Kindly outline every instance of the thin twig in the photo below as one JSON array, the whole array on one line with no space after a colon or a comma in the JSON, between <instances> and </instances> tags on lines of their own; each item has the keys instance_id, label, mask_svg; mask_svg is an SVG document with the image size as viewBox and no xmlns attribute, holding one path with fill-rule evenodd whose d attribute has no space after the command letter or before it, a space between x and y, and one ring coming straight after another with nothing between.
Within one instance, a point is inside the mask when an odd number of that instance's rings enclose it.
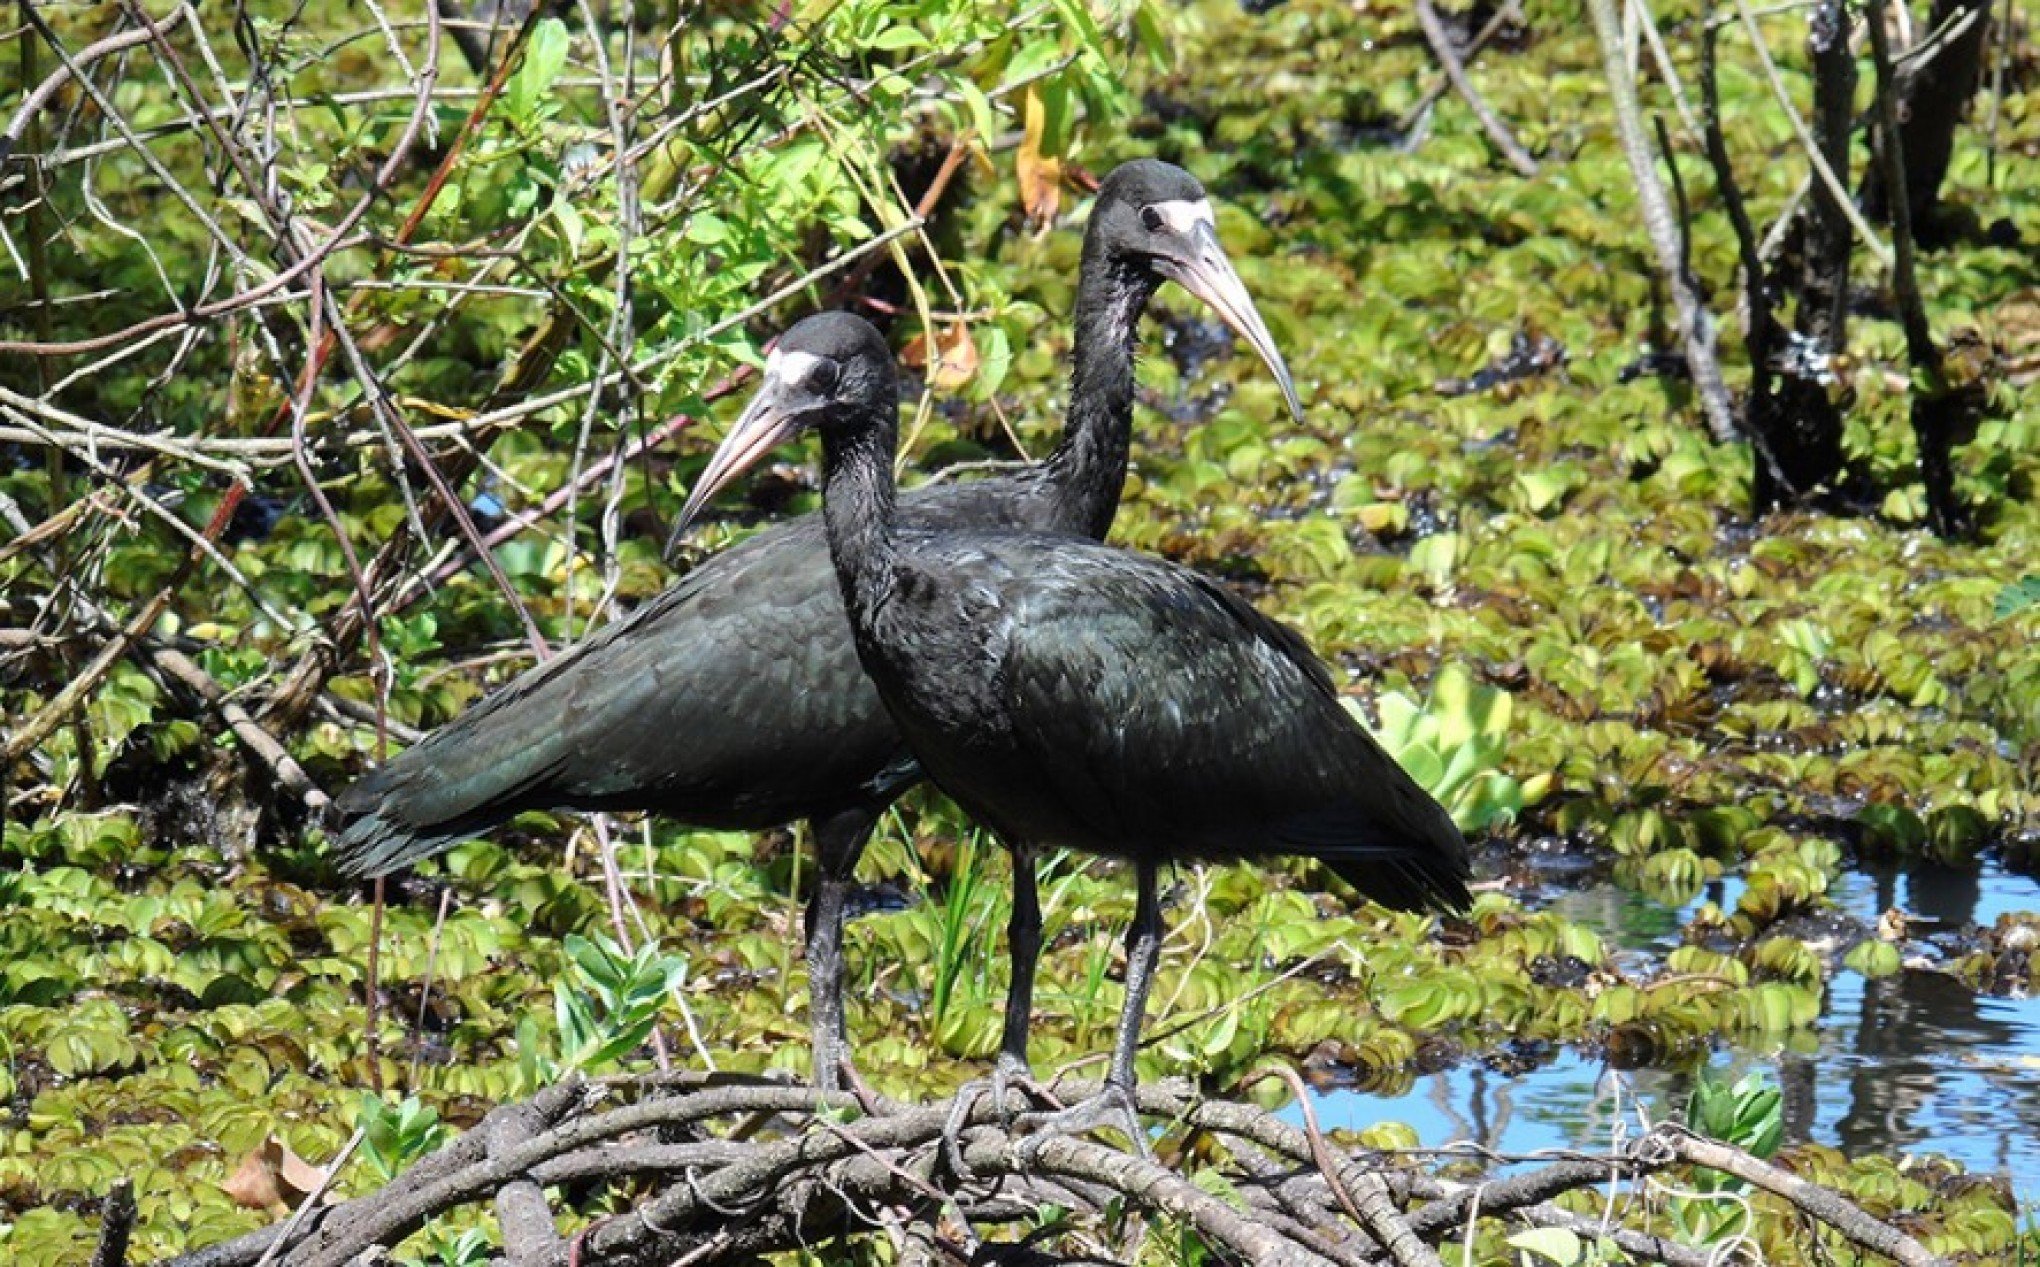
<instances>
[{"instance_id":1,"label":"thin twig","mask_svg":"<svg viewBox=\"0 0 2040 1267\"><path fill-rule=\"evenodd\" d=\"M1623 44L1621 25L1612 0L1587 0L1603 55L1605 75L1613 100L1618 134L1632 173L1645 224L1676 312L1687 364L1710 431L1716 443L1731 443L1739 438L1739 430L1718 359L1711 318L1679 266L1683 249L1674 215L1659 178Z\"/></svg>"},{"instance_id":2,"label":"thin twig","mask_svg":"<svg viewBox=\"0 0 2040 1267\"><path fill-rule=\"evenodd\" d=\"M1508 126L1487 105L1467 75L1467 70L1430 0L1416 0L1416 17L1446 79L1465 101L1489 139L1520 175L1536 175L1536 162Z\"/></svg>"},{"instance_id":3,"label":"thin twig","mask_svg":"<svg viewBox=\"0 0 2040 1267\"><path fill-rule=\"evenodd\" d=\"M1877 235L1862 215L1844 182L1833 170L1791 98L1747 0L1734 0L1775 97L1805 152L1816 175L1824 184L1865 246L1883 268L1889 270L1894 264L1892 250Z\"/></svg>"}]
</instances>

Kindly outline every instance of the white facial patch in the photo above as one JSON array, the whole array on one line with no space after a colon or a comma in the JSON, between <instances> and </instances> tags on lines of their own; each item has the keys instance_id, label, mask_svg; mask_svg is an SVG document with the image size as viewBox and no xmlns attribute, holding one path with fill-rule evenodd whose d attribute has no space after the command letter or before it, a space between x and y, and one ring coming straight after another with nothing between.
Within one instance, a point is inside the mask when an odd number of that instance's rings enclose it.
<instances>
[{"instance_id":1,"label":"white facial patch","mask_svg":"<svg viewBox=\"0 0 2040 1267\"><path fill-rule=\"evenodd\" d=\"M768 356L765 369L766 377L798 385L806 384L811 370L823 359L815 355L799 351L784 351L776 348Z\"/></svg>"},{"instance_id":2,"label":"white facial patch","mask_svg":"<svg viewBox=\"0 0 2040 1267\"><path fill-rule=\"evenodd\" d=\"M1161 218L1164 224L1175 233L1186 237L1191 236L1199 225L1215 227L1215 213L1208 199L1193 200L1170 200L1151 204L1152 208Z\"/></svg>"}]
</instances>

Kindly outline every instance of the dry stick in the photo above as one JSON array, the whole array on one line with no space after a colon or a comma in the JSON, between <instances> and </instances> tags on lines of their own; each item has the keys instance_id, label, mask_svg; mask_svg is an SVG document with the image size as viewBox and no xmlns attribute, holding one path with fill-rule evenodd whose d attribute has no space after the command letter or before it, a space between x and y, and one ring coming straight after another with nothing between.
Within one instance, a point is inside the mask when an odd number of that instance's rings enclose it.
<instances>
[{"instance_id":1,"label":"dry stick","mask_svg":"<svg viewBox=\"0 0 2040 1267\"><path fill-rule=\"evenodd\" d=\"M1525 1206L1514 1212L1514 1216L1532 1226L1556 1227L1571 1231L1590 1242L1600 1238L1608 1239L1629 1256L1663 1263L1670 1267L1721 1267L1722 1260L1713 1252L1688 1246L1658 1235L1620 1226L1604 1226L1603 1220L1581 1215L1547 1202Z\"/></svg>"},{"instance_id":2,"label":"dry stick","mask_svg":"<svg viewBox=\"0 0 2040 1267\"><path fill-rule=\"evenodd\" d=\"M302 376L292 402L290 438L292 460L327 525L337 541L356 596L365 604L371 600L359 557L339 515L312 469L306 441L306 423L316 382L312 375ZM371 679L376 689L376 702L371 711L376 735L378 760L386 759L390 729L387 711L390 669L381 652L379 630L372 621L364 631L369 645ZM313 347L323 344L323 275L313 274L308 338Z\"/></svg>"},{"instance_id":3,"label":"dry stick","mask_svg":"<svg viewBox=\"0 0 2040 1267\"><path fill-rule=\"evenodd\" d=\"M48 434L73 447L152 453L235 476L291 463L292 440L284 437L215 437L185 436L166 431L130 431L72 414L48 401L19 395L0 387L0 412L11 411L36 418L42 431L29 431L26 424L0 427L0 441L23 444L47 444ZM336 451L362 447L379 439L376 431L365 429L325 436L325 446ZM422 440L457 439L467 426L463 423L448 422L413 428ZM330 418L334 415L315 411L307 415L307 423Z\"/></svg>"},{"instance_id":4,"label":"dry stick","mask_svg":"<svg viewBox=\"0 0 2040 1267\"><path fill-rule=\"evenodd\" d=\"M132 1179L121 1177L113 1182L104 1200L101 1211L101 1233L90 1261L90 1267L126 1267L129 1242L137 1212Z\"/></svg>"},{"instance_id":5,"label":"dry stick","mask_svg":"<svg viewBox=\"0 0 2040 1267\"><path fill-rule=\"evenodd\" d=\"M230 558L156 498L144 491L154 461L125 476L96 457L90 445L80 448L24 419L25 428L52 454L77 456L83 466L99 476L118 496L130 502L187 541L244 593L257 612L285 632L302 630L308 622L294 620L276 608ZM98 504L107 514L121 518L112 508ZM61 565L52 570L59 575L66 574L67 569Z\"/></svg>"},{"instance_id":6,"label":"dry stick","mask_svg":"<svg viewBox=\"0 0 2040 1267\"><path fill-rule=\"evenodd\" d=\"M1703 138L1717 188L1735 235L1743 270L1749 325L1746 339L1752 370L1751 405L1752 424L1745 429L1755 450L1781 488L1789 495L1797 492L1775 454L1767 434L1754 421L1760 408L1756 402L1770 400L1774 391L1771 359L1779 345L1779 334L1767 283L1767 274L1721 127L1716 52L1716 27L1712 20L1713 0L1703 0L1700 62Z\"/></svg>"},{"instance_id":7,"label":"dry stick","mask_svg":"<svg viewBox=\"0 0 2040 1267\"><path fill-rule=\"evenodd\" d=\"M324 1197L365 1138L365 1129L357 1127L334 1158L323 1167L319 1182L304 1198L286 1221L276 1239L266 1247L254 1267L268 1267L312 1211L322 1208Z\"/></svg>"},{"instance_id":8,"label":"dry stick","mask_svg":"<svg viewBox=\"0 0 2040 1267\"><path fill-rule=\"evenodd\" d=\"M493 549L564 506L577 491L582 491L609 475L619 465L625 465L684 431L697 421L691 414L678 414L604 457L582 472L579 478L549 493L537 506L520 511L484 535L483 546ZM435 586L445 584L468 566L469 556L462 552L451 557L395 600L391 609L400 610ZM702 394L706 403L728 395L746 382L754 371L747 364Z\"/></svg>"},{"instance_id":9,"label":"dry stick","mask_svg":"<svg viewBox=\"0 0 2040 1267\"><path fill-rule=\"evenodd\" d=\"M363 1045L367 1061L371 1087L379 1097L384 1091L379 1033L381 941L385 925L386 876L378 876L373 880L368 947L365 967L364 994L365 1011Z\"/></svg>"},{"instance_id":10,"label":"dry stick","mask_svg":"<svg viewBox=\"0 0 2040 1267\"><path fill-rule=\"evenodd\" d=\"M1730 444L1739 438L1739 430L1715 348L1711 318L1680 269L1681 247L1677 226L1657 172L1624 49L1620 23L1612 0L1587 0L1601 46L1621 144L1631 168L1644 221L1676 309L1686 360L1712 435L1717 443Z\"/></svg>"},{"instance_id":11,"label":"dry stick","mask_svg":"<svg viewBox=\"0 0 2040 1267\"><path fill-rule=\"evenodd\" d=\"M403 1175L401 1182L360 1198L314 1212L309 1222L322 1229L327 1222L347 1219L412 1185L431 1183L488 1161L489 1132L495 1121L522 1108L532 1108L554 1124L572 1112L583 1100L589 1085L576 1074L544 1090L518 1105L502 1105L491 1111L476 1127L417 1163ZM247 1267L303 1225L294 1220L254 1231L237 1238L161 1261L165 1267Z\"/></svg>"},{"instance_id":12,"label":"dry stick","mask_svg":"<svg viewBox=\"0 0 2040 1267\"><path fill-rule=\"evenodd\" d=\"M499 1108L477 1129L420 1163L399 1182L328 1212L313 1240L293 1250L293 1262L341 1264L373 1245L391 1243L445 1211L492 1197L520 1181L545 1186L588 1180L683 1175L645 1208L598 1227L583 1244L593 1262L668 1261L684 1250L706 1262L732 1252L794 1248L812 1242L814 1218L859 1196L890 1205L927 1199L927 1171L895 1155L933 1146L948 1115L944 1106L891 1107L847 1124L816 1125L802 1136L750 1145L722 1138L687 1144L615 1143L662 1129L701 1129L712 1120L754 1113L839 1114L854 1104L848 1097L690 1073L611 1081L652 1098L593 1116L562 1120L591 1102L582 1083L548 1089L526 1105ZM1407 1221L1435 1237L1450 1234L1478 1198L1483 1211L1612 1238L1628 1252L1681 1267L1703 1267L1704 1253L1551 1207L1547 1198L1595 1183L1610 1171L1639 1177L1685 1160L1712 1166L1719 1157L1687 1158L1663 1131L1615 1157L1570 1161L1468 1191L1423 1176L1395 1175L1397 1188L1432 1204ZM1215 1231L1206 1220L1221 1216L1186 1181L1100 1145L1068 1139L1069 1153L1035 1145L1042 1163L1026 1171L1027 1145L995 1129L996 1110L987 1104L973 1113L968 1162L979 1172L1037 1180L1045 1170L1095 1212L1118 1193ZM1142 1112L1179 1118L1198 1129L1232 1135L1308 1167L1314 1146L1302 1132L1249 1104L1193 1099L1171 1082L1139 1089ZM1255 1205L1212 1238L1245 1255L1302 1262L1289 1237L1321 1257L1327 1249L1310 1230ZM183 1267L240 1267L283 1240L273 1230L176 1260ZM498 1141L494 1127L527 1106L544 1119L521 1141ZM1333 1154L1334 1167L1350 1188L1357 1174L1382 1179L1347 1156ZM703 1234L740 1225L742 1243L702 1247ZM1699 1143L1766 1171L1772 1169L1723 1145ZM728 1210L745 1209L741 1223L731 1225ZM1166 1190L1142 1192L1150 1179ZM568 1257L556 1248L550 1267Z\"/></svg>"},{"instance_id":13,"label":"dry stick","mask_svg":"<svg viewBox=\"0 0 2040 1267\"><path fill-rule=\"evenodd\" d=\"M172 647L145 641L143 645L148 658L163 674L187 687L210 705L218 709L235 737L269 768L278 781L316 812L327 802L323 793L275 737L258 725L200 666ZM121 626L110 614L82 594L74 597L80 611L109 632L117 635ZM29 526L12 500L0 499L0 517L23 537L28 536Z\"/></svg>"},{"instance_id":14,"label":"dry stick","mask_svg":"<svg viewBox=\"0 0 2040 1267\"><path fill-rule=\"evenodd\" d=\"M1689 136L1697 141L1700 137L1700 130L1686 97L1683 87L1646 0L1627 0L1628 12L1632 14L1657 67L1659 75L1671 96L1674 105Z\"/></svg>"},{"instance_id":15,"label":"dry stick","mask_svg":"<svg viewBox=\"0 0 2040 1267\"><path fill-rule=\"evenodd\" d=\"M1811 1217L1830 1226L1862 1248L1898 1261L1905 1267L1946 1267L1946 1261L1932 1254L1917 1239L1872 1216L1838 1194L1808 1182L1740 1150L1668 1127L1661 1135L1667 1146L1685 1161L1730 1174L1787 1201ZM1873 25L1882 20L1874 13L1870 16Z\"/></svg>"},{"instance_id":16,"label":"dry stick","mask_svg":"<svg viewBox=\"0 0 2040 1267\"><path fill-rule=\"evenodd\" d=\"M288 728L318 694L331 664L335 664L375 620L372 602L355 595L329 627L330 645L316 646L301 658L262 712L278 728ZM446 184L467 143L502 92L524 43L545 9L535 4L439 163L394 239L400 247L408 244ZM371 590L388 570L394 569L406 546L407 532L400 526L378 552L363 574L363 581ZM305 368L304 379L315 381L337 340L330 334L317 345Z\"/></svg>"},{"instance_id":17,"label":"dry stick","mask_svg":"<svg viewBox=\"0 0 2040 1267\"><path fill-rule=\"evenodd\" d=\"M2005 75L2012 35L2012 0L2005 0L2003 15L1997 19L1997 44L1994 52L1991 76L1991 102L1986 129L1986 187L1996 188L1996 162L1998 151L1999 124L2003 105Z\"/></svg>"},{"instance_id":18,"label":"dry stick","mask_svg":"<svg viewBox=\"0 0 2040 1267\"><path fill-rule=\"evenodd\" d=\"M40 710L0 744L0 770L13 765L55 731L93 693L113 668L155 624L194 569L195 562L203 556L195 549L184 556L174 574L103 646L98 654ZM216 510L204 533L207 542L216 541L231 514L227 499L222 497L221 508L229 510L225 516Z\"/></svg>"},{"instance_id":19,"label":"dry stick","mask_svg":"<svg viewBox=\"0 0 2040 1267\"><path fill-rule=\"evenodd\" d=\"M1888 270L1894 265L1892 251L1878 237L1863 217L1846 185L1833 170L1794 104L1765 42L1755 16L1745 0L1734 0L1774 94L1807 155L1816 175L1825 185L1870 253Z\"/></svg>"},{"instance_id":20,"label":"dry stick","mask_svg":"<svg viewBox=\"0 0 2040 1267\"><path fill-rule=\"evenodd\" d=\"M377 710L374 706L329 691L321 694L318 702L321 709L329 719L339 722L354 722L374 729L377 725ZM385 710L383 724L389 738L395 739L408 745L421 741L428 733L388 718Z\"/></svg>"},{"instance_id":21,"label":"dry stick","mask_svg":"<svg viewBox=\"0 0 2040 1267\"><path fill-rule=\"evenodd\" d=\"M246 477L249 469L245 463L208 457L204 453L173 440L114 428L68 412L49 402L20 395L0 385L0 405L49 423L69 428L81 437L85 448L108 442L122 448L143 451L187 462L237 479ZM31 432L22 438L35 443L50 443L55 432Z\"/></svg>"},{"instance_id":22,"label":"dry stick","mask_svg":"<svg viewBox=\"0 0 2040 1267\"><path fill-rule=\"evenodd\" d=\"M538 1267L555 1256L566 1244L558 1234L556 1220L539 1184L530 1178L507 1182L495 1195L494 1205L502 1235L504 1250L511 1267ZM498 1156L522 1144L550 1125L543 1115L524 1106L487 1126L489 1155Z\"/></svg>"},{"instance_id":23,"label":"dry stick","mask_svg":"<svg viewBox=\"0 0 2040 1267\"><path fill-rule=\"evenodd\" d=\"M917 204L912 220L769 296L763 306L769 306L820 279L855 258L855 262L836 287L827 306L842 304L886 257L876 249L924 225L969 153L968 137L956 139ZM499 545L571 501L576 494L683 431L697 421L692 415L680 414L597 462L568 484L548 495L538 507L520 512L491 531L483 540L486 547ZM469 555L461 554L447 560L432 572L429 581L412 586L393 603L396 609L404 608L434 585L445 583L467 566ZM704 403L712 403L743 387L755 371L745 364L701 394ZM754 304L744 318L763 307Z\"/></svg>"},{"instance_id":24,"label":"dry stick","mask_svg":"<svg viewBox=\"0 0 2040 1267\"><path fill-rule=\"evenodd\" d=\"M1140 1205L1191 1222L1201 1233L1255 1263L1287 1264L1325 1263L1322 1257L1251 1221L1229 1205L1154 1162L1078 1138L1063 1135L1017 1139L1001 1131L976 1131L966 1149L966 1162L977 1174L1040 1175L1106 1184ZM946 1115L939 1107L934 1111L916 1109L894 1117L867 1119L825 1135L821 1131L758 1146L752 1158L683 1186L676 1186L630 1214L597 1228L588 1238L588 1249L600 1257L636 1258L668 1241L657 1229L690 1232L698 1222L726 1220L729 1210L782 1189L791 1170L856 1161L866 1150L896 1148L930 1139L936 1115ZM341 1267L316 1258L312 1267ZM984 1104L981 1114L991 1116L998 1106Z\"/></svg>"},{"instance_id":25,"label":"dry stick","mask_svg":"<svg viewBox=\"0 0 2040 1267\"><path fill-rule=\"evenodd\" d=\"M158 619L192 574L205 552L196 547L186 553L172 577L140 609L130 623L103 648L101 653L29 722L0 745L0 768L10 766L49 735L83 701ZM412 119L356 210L360 214L394 175L414 141L424 110L413 111ZM215 545L251 485L239 476L229 484L202 534L203 544ZM323 254L314 250L292 266L300 270L316 266ZM127 125L108 103L101 103L118 127L125 129ZM29 18L51 41L55 36L28 9ZM88 77L79 80L99 99L99 93ZM430 101L428 84L424 103Z\"/></svg>"},{"instance_id":26,"label":"dry stick","mask_svg":"<svg viewBox=\"0 0 2040 1267\"><path fill-rule=\"evenodd\" d=\"M110 333L68 342L0 341L0 354L18 354L56 358L97 353L145 336L180 327L196 326L233 313L256 307L335 254L367 244L373 240L367 235L329 235L324 245L266 281L213 302L179 312L164 313ZM367 199L361 209L367 209Z\"/></svg>"},{"instance_id":27,"label":"dry stick","mask_svg":"<svg viewBox=\"0 0 2040 1267\"><path fill-rule=\"evenodd\" d=\"M5 131L0 134L0 162L4 162L19 144L31 120L37 116L53 95L79 71L105 57L150 41L156 31L166 33L175 28L191 11L188 6L181 5L156 23L150 22L143 26L102 39L79 50L70 57L68 64L59 66L25 97Z\"/></svg>"},{"instance_id":28,"label":"dry stick","mask_svg":"<svg viewBox=\"0 0 2040 1267\"><path fill-rule=\"evenodd\" d=\"M328 298L335 337L352 372L368 396L373 412L390 428L426 477L461 536L477 549L481 563L518 618L532 651L541 661L549 655L549 648L529 609L491 551L480 548L481 535L465 505L421 441L405 421L351 336L342 324L345 316L337 302Z\"/></svg>"},{"instance_id":29,"label":"dry stick","mask_svg":"<svg viewBox=\"0 0 2040 1267\"><path fill-rule=\"evenodd\" d=\"M1339 1175L1339 1166L1320 1130L1307 1088L1295 1070L1286 1064L1277 1064L1260 1077L1277 1077L1287 1084L1303 1114L1311 1155L1341 1207L1387 1251L1401 1267L1444 1267L1436 1252L1419 1240L1408 1222L1398 1213L1378 1173L1366 1175L1357 1198Z\"/></svg>"},{"instance_id":30,"label":"dry stick","mask_svg":"<svg viewBox=\"0 0 2040 1267\"><path fill-rule=\"evenodd\" d=\"M1420 1237L1439 1237L1464 1222L1475 1207L1497 1215L1542 1203L1562 1194L1599 1184L1614 1174L1632 1178L1666 1168L1670 1161L1651 1158L1634 1147L1628 1153L1601 1160L1567 1160L1504 1179L1493 1179L1465 1186L1442 1184L1430 1203L1410 1216L1409 1223Z\"/></svg>"},{"instance_id":31,"label":"dry stick","mask_svg":"<svg viewBox=\"0 0 2040 1267\"><path fill-rule=\"evenodd\" d=\"M0 343L0 352L25 352L43 357L95 351L162 329L209 319L249 306L316 268L330 255L365 240L350 234L408 162L409 153L429 113L437 72L437 17L431 22L433 56L412 89L417 100L402 134L364 193L327 233L323 244L297 253L288 218L275 208L256 175L248 170L244 155L210 110L198 110L239 173L250 194L270 221L290 266L267 282L214 303L149 319L108 335L66 344ZM163 27L149 27L146 35L156 44L164 66L201 108L203 103ZM137 139L123 119L102 101L102 106L144 159L154 164L153 154ZM225 243L238 262L244 258L230 241ZM317 363L322 364L331 347L323 346ZM96 95L97 91L87 78L81 82ZM280 423L272 419L271 430Z\"/></svg>"},{"instance_id":32,"label":"dry stick","mask_svg":"<svg viewBox=\"0 0 2040 1267\"><path fill-rule=\"evenodd\" d=\"M268 768L281 785L316 814L322 812L331 802L277 738L261 727L243 707L224 692L219 684L183 653L166 645L145 648L150 661L217 710L237 740Z\"/></svg>"},{"instance_id":33,"label":"dry stick","mask_svg":"<svg viewBox=\"0 0 2040 1267\"><path fill-rule=\"evenodd\" d=\"M1430 0L1416 0L1416 12L1426 38L1453 88L1462 96L1490 138L1518 173L1526 178L1537 176L1539 169L1537 163L1515 138L1507 126L1494 114L1474 87L1433 5Z\"/></svg>"},{"instance_id":34,"label":"dry stick","mask_svg":"<svg viewBox=\"0 0 2040 1267\"><path fill-rule=\"evenodd\" d=\"M1521 19L1520 0L1510 0L1492 15L1468 44L1461 58L1462 65L1471 62L1499 32L1506 23ZM1420 96L1417 100L1396 122L1393 131L1405 135L1411 132L1425 113L1447 92L1452 90L1452 82L1449 76L1440 75Z\"/></svg>"},{"instance_id":35,"label":"dry stick","mask_svg":"<svg viewBox=\"0 0 2040 1267\"><path fill-rule=\"evenodd\" d=\"M1053 1175L1111 1184L1142 1204L1193 1224L1199 1231L1256 1263L1297 1264L1328 1261L1309 1249L1254 1224L1225 1203L1158 1164L1072 1136L1054 1136L1029 1149L1030 1141L975 1142L966 1152L966 1162L979 1173L1030 1174L1042 1169Z\"/></svg>"},{"instance_id":36,"label":"dry stick","mask_svg":"<svg viewBox=\"0 0 2040 1267\"><path fill-rule=\"evenodd\" d=\"M41 36L107 121L165 189L205 228L211 241L224 251L237 267L250 263L248 256L232 238L136 134L124 115L91 76L79 72L60 37L39 14L34 4L25 3L20 8L24 21Z\"/></svg>"},{"instance_id":37,"label":"dry stick","mask_svg":"<svg viewBox=\"0 0 2040 1267\"><path fill-rule=\"evenodd\" d=\"M838 284L827 306L840 306L885 258L877 249L904 234L920 230L932 213L970 151L964 137L953 143L920 200L910 221L775 293L764 303L767 308L853 259L857 260ZM579 479L549 494L538 507L522 511L491 531L483 540L488 547L497 546L563 506L578 492L607 476L619 464L628 464L697 422L693 415L679 414L584 471ZM432 586L447 582L468 564L466 554L453 557L433 571L428 584L414 585L395 601L394 607L401 610ZM740 389L756 371L746 364L701 394L704 403L712 403Z\"/></svg>"},{"instance_id":38,"label":"dry stick","mask_svg":"<svg viewBox=\"0 0 2040 1267\"><path fill-rule=\"evenodd\" d=\"M442 888L431 936L428 943L428 954L421 986L417 1016L415 1026L421 1034L427 1022L430 993L435 983L437 961L454 890L449 886ZM416 1087L418 1072L423 1055L423 1043L414 1045L412 1060L407 1075L409 1085Z\"/></svg>"}]
</instances>

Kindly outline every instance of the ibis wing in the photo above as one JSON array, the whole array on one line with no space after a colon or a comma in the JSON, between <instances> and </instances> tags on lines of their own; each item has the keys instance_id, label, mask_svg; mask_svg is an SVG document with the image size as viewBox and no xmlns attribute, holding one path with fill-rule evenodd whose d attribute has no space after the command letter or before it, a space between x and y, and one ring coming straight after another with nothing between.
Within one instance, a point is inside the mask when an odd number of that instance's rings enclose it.
<instances>
[{"instance_id":1,"label":"ibis wing","mask_svg":"<svg viewBox=\"0 0 2040 1267\"><path fill-rule=\"evenodd\" d=\"M1016 581L1003 677L1013 726L1055 803L1094 837L1077 843L1108 852L1220 857L1287 853L1322 858L1370 896L1401 907L1465 904L1466 846L1450 819L1341 707L1329 674L1296 632L1264 616L1223 586L1181 568L1132 555L1071 549Z\"/></svg>"},{"instance_id":2,"label":"ibis wing","mask_svg":"<svg viewBox=\"0 0 2040 1267\"><path fill-rule=\"evenodd\" d=\"M857 659L821 534L800 524L753 540L704 564L637 612L511 683L348 789L339 807L354 818L339 841L340 866L353 874L378 875L427 856L530 808L660 808L706 826L767 826L856 795L899 751L899 741Z\"/></svg>"}]
</instances>

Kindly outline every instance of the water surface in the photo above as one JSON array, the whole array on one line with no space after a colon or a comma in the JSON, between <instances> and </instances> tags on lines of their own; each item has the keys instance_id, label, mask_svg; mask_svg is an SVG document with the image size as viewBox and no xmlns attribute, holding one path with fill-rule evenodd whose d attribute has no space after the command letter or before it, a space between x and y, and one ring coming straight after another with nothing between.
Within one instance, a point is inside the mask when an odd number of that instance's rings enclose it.
<instances>
[{"instance_id":1,"label":"water surface","mask_svg":"<svg viewBox=\"0 0 2040 1267\"><path fill-rule=\"evenodd\" d=\"M1977 1172L2006 1175L2023 1205L2040 1204L2040 1000L1981 997L1945 974L1913 969L1876 982L1845 970L1830 977L1820 1022L1784 1047L1723 1049L1710 1062L1718 1074L1763 1070L1784 1089L1786 1139L1833 1145L1850 1154L1893 1151L1942 1154ZM1693 1078L1683 1070L1608 1070L1599 1058L1565 1050L1542 1066L1511 1077L1472 1061L1422 1078L1401 1096L1342 1089L1318 1093L1314 1103L1322 1127L1362 1128L1382 1120L1411 1125L1427 1147L1468 1140L1511 1155L1559 1148L1605 1152L1619 1131L1632 1138L1646 1121L1681 1114ZM1925 866L1912 872L1855 870L1842 875L1831 895L1843 911L1868 923L1895 905L1931 930L1991 924L2003 913L2040 909L2040 882L1991 867L1977 874ZM1610 884L1559 895L1551 904L1606 936L1626 972L1672 949L1688 914ZM1739 886L1728 880L1703 896L1729 907Z\"/></svg>"}]
</instances>

